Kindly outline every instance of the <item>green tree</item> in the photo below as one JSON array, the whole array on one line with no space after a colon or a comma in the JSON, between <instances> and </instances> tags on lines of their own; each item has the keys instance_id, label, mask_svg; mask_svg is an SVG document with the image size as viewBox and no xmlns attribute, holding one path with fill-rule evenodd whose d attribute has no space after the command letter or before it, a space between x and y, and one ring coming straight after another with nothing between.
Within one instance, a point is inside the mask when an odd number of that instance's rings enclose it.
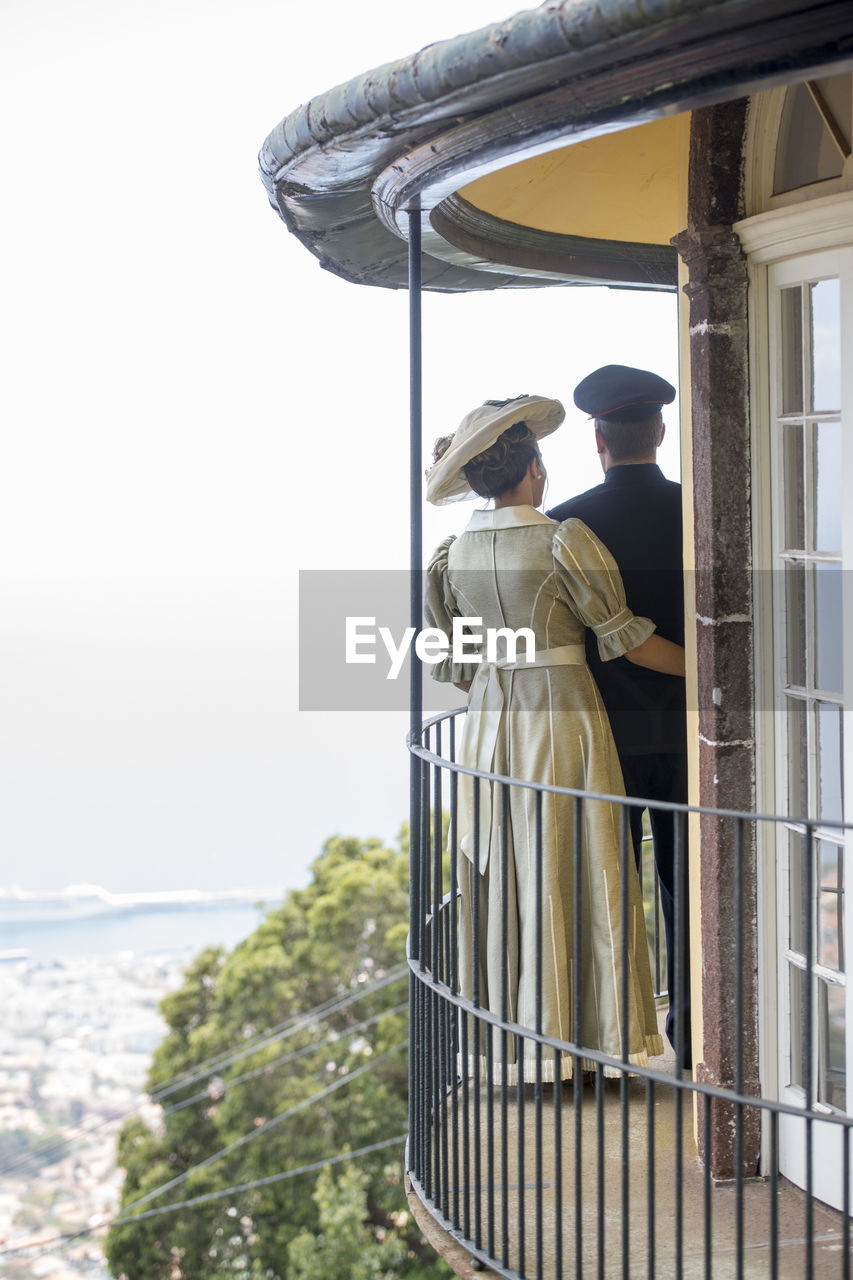
<instances>
[{"instance_id":1,"label":"green tree","mask_svg":"<svg viewBox=\"0 0 853 1280\"><path fill-rule=\"evenodd\" d=\"M323 1169L318 1178L313 1197L318 1209L318 1230L316 1234L308 1231L300 1232L288 1247L289 1280L372 1280L385 1280L398 1274L406 1262L405 1251L396 1233L375 1235L371 1233L367 1206L366 1177L358 1168L345 1166L336 1183L330 1168Z\"/></svg>"},{"instance_id":2,"label":"green tree","mask_svg":"<svg viewBox=\"0 0 853 1280\"><path fill-rule=\"evenodd\" d=\"M105 1247L112 1274L132 1280L223 1280L227 1277L306 1280L316 1252L340 1247L355 1259L350 1270L326 1269L324 1277L435 1280L451 1274L422 1241L406 1210L402 1187L402 1148L394 1165L386 1148L343 1165L337 1177L323 1171L281 1180L279 1175L402 1134L406 1129L407 1096L405 975L382 987L376 982L401 968L408 915L408 855L405 833L392 849L375 840L331 838L314 864L308 887L292 892L232 954L208 948L189 966L183 986L161 1005L169 1030L154 1056L148 1088L160 1101L163 1116L153 1127L136 1120L127 1123L119 1140L119 1161L126 1171L121 1212L134 1213L133 1203L177 1177L177 1185L138 1206L139 1212L267 1178L274 1182L110 1230ZM333 1013L311 1013L321 1005L353 999ZM234 1150L202 1168L196 1167L233 1143ZM201 1066L216 1058L214 1073L202 1075ZM277 1038L260 1039L271 1028L281 1028ZM343 1244L330 1243L340 1232Z\"/></svg>"}]
</instances>

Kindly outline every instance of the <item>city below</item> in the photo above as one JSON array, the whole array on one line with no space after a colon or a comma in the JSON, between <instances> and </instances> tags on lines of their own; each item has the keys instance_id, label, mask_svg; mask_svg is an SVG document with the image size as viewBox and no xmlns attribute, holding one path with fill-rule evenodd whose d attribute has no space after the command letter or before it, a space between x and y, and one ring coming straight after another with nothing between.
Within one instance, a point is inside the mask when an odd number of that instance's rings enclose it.
<instances>
[{"instance_id":1,"label":"city below","mask_svg":"<svg viewBox=\"0 0 853 1280\"><path fill-rule=\"evenodd\" d=\"M51 896L0 891L0 1000L4 1013L0 1034L0 1272L5 1280L109 1280L97 1227L112 1218L120 1204L121 1172L115 1165L116 1139L124 1119L136 1112L156 1126L159 1110L148 1102L143 1090L151 1057L166 1028L158 1008L161 999L180 985L184 968L205 944L236 945L261 919L260 900L279 901L282 893L246 890L219 894L110 895L94 886L79 886Z\"/></svg>"}]
</instances>

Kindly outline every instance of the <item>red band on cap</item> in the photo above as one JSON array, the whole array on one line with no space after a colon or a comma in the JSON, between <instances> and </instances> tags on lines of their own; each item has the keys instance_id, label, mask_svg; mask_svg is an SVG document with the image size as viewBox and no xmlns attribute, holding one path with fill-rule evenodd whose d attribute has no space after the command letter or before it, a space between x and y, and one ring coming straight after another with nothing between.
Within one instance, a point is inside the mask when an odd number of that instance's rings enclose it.
<instances>
[{"instance_id":1,"label":"red band on cap","mask_svg":"<svg viewBox=\"0 0 853 1280\"><path fill-rule=\"evenodd\" d=\"M613 413L617 412L621 409L638 407L646 404L661 407L665 404L673 403L670 401L662 401L657 399L650 401L636 400L627 402L606 410L599 410L590 415L594 417L603 417Z\"/></svg>"}]
</instances>

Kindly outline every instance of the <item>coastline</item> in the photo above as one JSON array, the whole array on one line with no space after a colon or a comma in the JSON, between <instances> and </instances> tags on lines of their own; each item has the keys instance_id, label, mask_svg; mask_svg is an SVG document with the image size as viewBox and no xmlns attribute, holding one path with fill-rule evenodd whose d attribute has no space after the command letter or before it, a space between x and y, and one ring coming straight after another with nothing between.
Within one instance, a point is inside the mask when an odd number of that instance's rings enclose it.
<instances>
[{"instance_id":1,"label":"coastline","mask_svg":"<svg viewBox=\"0 0 853 1280\"><path fill-rule=\"evenodd\" d=\"M5 968L19 961L31 965L59 964L66 958L87 955L104 957L128 952L142 956L159 953L193 953L213 944L231 949L259 924L267 910L284 900L283 890L242 889L225 891L158 894L112 895L92 885L83 892L13 895L0 890L0 960Z\"/></svg>"}]
</instances>

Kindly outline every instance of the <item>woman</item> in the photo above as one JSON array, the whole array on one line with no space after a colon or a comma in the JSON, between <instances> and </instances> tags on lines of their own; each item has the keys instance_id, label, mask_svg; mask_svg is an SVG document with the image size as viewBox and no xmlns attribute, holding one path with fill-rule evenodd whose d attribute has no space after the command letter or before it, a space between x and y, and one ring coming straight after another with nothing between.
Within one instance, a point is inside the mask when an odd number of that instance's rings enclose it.
<instances>
[{"instance_id":1,"label":"woman","mask_svg":"<svg viewBox=\"0 0 853 1280\"><path fill-rule=\"evenodd\" d=\"M510 401L488 402L466 416L455 435L436 442L435 462L427 475L427 498L438 505L476 494L495 500L492 509L476 511L462 535L442 542L429 563L426 594L427 623L451 636L454 618L480 618L478 630L530 628L535 638L535 657L498 650L496 661L453 666L452 656L433 667L433 674L470 692L459 756L461 762L490 772L597 793L624 794L618 758L600 696L584 659L584 627L594 629L603 660L622 655L652 669L684 674L684 650L654 634L654 623L634 616L626 606L621 577L609 552L583 523L573 519L557 525L540 512L546 477L537 441L560 426L565 413L558 401L527 395ZM575 846L575 799L543 792L542 797L542 1032L620 1058L623 1052L621 818L618 806L604 801L582 801L579 845ZM475 876L479 876L479 1000L482 1007L501 1013L504 965L507 973L506 1006L508 1020L536 1028L536 795L526 788L508 787L506 933L504 937L501 863L504 835L501 786L480 783L480 826L474 830L471 782L459 779L460 976L463 995L473 995L472 908ZM628 1058L637 1065L664 1051L657 1027L640 890L632 855L628 857ZM574 975L574 858L582 859L581 974ZM525 1079L534 1079L535 1043L525 1040ZM581 988L582 1027L573 1027L575 977ZM517 1079L516 1065L496 1066L496 1078ZM553 1079L553 1056L543 1054L543 1079ZM572 1060L564 1054L561 1074L571 1076Z\"/></svg>"}]
</instances>

